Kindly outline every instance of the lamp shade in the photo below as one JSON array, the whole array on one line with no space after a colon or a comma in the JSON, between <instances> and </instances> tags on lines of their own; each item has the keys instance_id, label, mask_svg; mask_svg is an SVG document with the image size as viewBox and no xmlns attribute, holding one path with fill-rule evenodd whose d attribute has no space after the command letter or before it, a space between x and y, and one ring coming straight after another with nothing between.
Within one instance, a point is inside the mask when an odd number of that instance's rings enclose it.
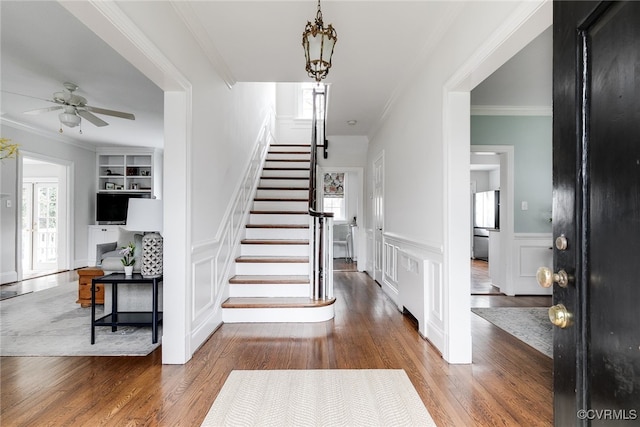
<instances>
[{"instance_id":1,"label":"lamp shade","mask_svg":"<svg viewBox=\"0 0 640 427\"><path fill-rule=\"evenodd\" d=\"M125 227L127 230L145 232L157 232L161 233L163 229L163 204L161 199L130 198L128 203L127 218Z\"/></svg>"}]
</instances>

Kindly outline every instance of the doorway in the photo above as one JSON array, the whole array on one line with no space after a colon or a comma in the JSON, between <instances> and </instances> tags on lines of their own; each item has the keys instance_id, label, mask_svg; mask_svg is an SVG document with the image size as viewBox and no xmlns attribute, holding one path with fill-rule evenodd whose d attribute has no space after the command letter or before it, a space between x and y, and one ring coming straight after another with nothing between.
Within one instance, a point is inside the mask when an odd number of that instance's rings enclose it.
<instances>
[{"instance_id":1,"label":"doorway","mask_svg":"<svg viewBox=\"0 0 640 427\"><path fill-rule=\"evenodd\" d=\"M489 152L472 152L470 160L470 175L471 183L470 190L471 218L470 230L471 242L470 266L471 276L471 295L500 294L498 274L499 275L501 258L499 253L500 245L500 208L500 183L501 179L500 154Z\"/></svg>"},{"instance_id":2,"label":"doorway","mask_svg":"<svg viewBox=\"0 0 640 427\"><path fill-rule=\"evenodd\" d=\"M22 158L21 172L22 180L21 193L20 223L19 256L19 280L23 280L38 277L68 269L68 207L68 193L67 189L68 179L68 166L25 154Z\"/></svg>"},{"instance_id":3,"label":"doorway","mask_svg":"<svg viewBox=\"0 0 640 427\"><path fill-rule=\"evenodd\" d=\"M373 278L378 284L382 284L383 249L384 205L384 151L373 161L373 216L372 214L374 228L373 233Z\"/></svg>"}]
</instances>

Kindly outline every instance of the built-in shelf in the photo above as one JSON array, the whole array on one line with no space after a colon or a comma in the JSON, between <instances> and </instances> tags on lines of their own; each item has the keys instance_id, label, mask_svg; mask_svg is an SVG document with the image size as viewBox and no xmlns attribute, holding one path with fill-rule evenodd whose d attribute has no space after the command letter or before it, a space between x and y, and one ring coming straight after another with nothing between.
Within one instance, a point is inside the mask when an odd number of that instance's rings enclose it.
<instances>
[{"instance_id":1,"label":"built-in shelf","mask_svg":"<svg viewBox=\"0 0 640 427\"><path fill-rule=\"evenodd\" d=\"M99 153L97 169L98 183L98 192L117 192L122 191L136 193L148 193L153 195L153 165L154 163L153 154L139 153L129 154Z\"/></svg>"}]
</instances>

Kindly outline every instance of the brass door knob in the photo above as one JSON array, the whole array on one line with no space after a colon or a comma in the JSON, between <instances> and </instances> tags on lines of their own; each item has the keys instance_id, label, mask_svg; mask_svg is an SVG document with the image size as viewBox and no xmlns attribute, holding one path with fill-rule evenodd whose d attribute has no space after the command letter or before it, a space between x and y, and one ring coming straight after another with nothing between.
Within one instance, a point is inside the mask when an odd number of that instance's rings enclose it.
<instances>
[{"instance_id":1,"label":"brass door knob","mask_svg":"<svg viewBox=\"0 0 640 427\"><path fill-rule=\"evenodd\" d=\"M536 274L536 279L540 286L547 288L551 287L555 281L561 287L567 287L569 282L569 277L565 270L561 270L557 273L553 273L551 269L547 267L539 267Z\"/></svg>"},{"instance_id":2,"label":"brass door knob","mask_svg":"<svg viewBox=\"0 0 640 427\"><path fill-rule=\"evenodd\" d=\"M549 314L549 318L552 324L560 328L565 328L571 325L572 321L572 316L567 309L563 304L558 304L550 307L548 312Z\"/></svg>"}]
</instances>

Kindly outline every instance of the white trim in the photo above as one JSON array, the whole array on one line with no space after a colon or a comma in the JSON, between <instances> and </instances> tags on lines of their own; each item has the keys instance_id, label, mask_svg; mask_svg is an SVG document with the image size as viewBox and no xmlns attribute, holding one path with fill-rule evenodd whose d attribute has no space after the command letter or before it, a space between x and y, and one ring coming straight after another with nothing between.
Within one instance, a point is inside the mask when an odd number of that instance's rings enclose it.
<instances>
[{"instance_id":1,"label":"white trim","mask_svg":"<svg viewBox=\"0 0 640 427\"><path fill-rule=\"evenodd\" d=\"M75 260L75 221L74 217L75 195L74 186L75 166L73 162L68 160L29 151L21 150L19 160L17 164L16 213L16 260L17 280L22 280L22 220L21 209L22 203L23 161L24 157L30 158L54 164L64 169L66 184L64 189L66 193L65 196L66 201L65 206L66 213L65 224L66 231L62 237L64 240L64 249L62 262L58 261L57 268L63 270L69 270L75 268L83 260Z\"/></svg>"},{"instance_id":2,"label":"white trim","mask_svg":"<svg viewBox=\"0 0 640 427\"><path fill-rule=\"evenodd\" d=\"M503 106L481 105L471 106L471 115L474 116L552 116L553 111L551 106Z\"/></svg>"},{"instance_id":3,"label":"white trim","mask_svg":"<svg viewBox=\"0 0 640 427\"><path fill-rule=\"evenodd\" d=\"M197 14L193 9L189 2L171 0L170 3L198 44L213 67L230 90L237 83L236 79L221 55L208 35L208 34Z\"/></svg>"},{"instance_id":4,"label":"white trim","mask_svg":"<svg viewBox=\"0 0 640 427\"><path fill-rule=\"evenodd\" d=\"M514 232L515 214L514 210L515 194L515 151L514 146L508 145L470 145L470 152L492 152L500 155L504 155L504 161L501 161L500 170L501 213L500 236L499 244L500 250L499 259L501 260L499 268L499 276L496 281L501 285L501 291L508 295L512 295L511 290L513 283L513 264L514 254L513 250L514 246Z\"/></svg>"},{"instance_id":5,"label":"white trim","mask_svg":"<svg viewBox=\"0 0 640 427\"><path fill-rule=\"evenodd\" d=\"M399 82L391 94L381 113L380 117L367 135L369 140L373 140L381 125L387 118L393 107L402 94L410 87L414 84L416 75L421 72L421 65L427 62L431 53L438 45L455 19L463 8L465 3L459 1L453 1L448 4L448 9L438 22L437 27L432 30L432 35L426 42L419 52L415 57L415 61L409 66L404 68L403 76L397 76L395 80Z\"/></svg>"},{"instance_id":6,"label":"white trim","mask_svg":"<svg viewBox=\"0 0 640 427\"><path fill-rule=\"evenodd\" d=\"M421 252L429 252L437 254L442 255L444 249L442 244L437 242L424 242L418 241L395 233L385 232L382 235L386 238L395 240L405 245L411 246L415 249L417 249Z\"/></svg>"},{"instance_id":7,"label":"white trim","mask_svg":"<svg viewBox=\"0 0 640 427\"><path fill-rule=\"evenodd\" d=\"M468 180L460 179L460 175L469 176L470 120L470 91L549 26L552 22L552 1L544 0L540 2L523 2L504 22L458 69L442 87L443 171L443 223L444 261L443 275L445 295L445 345L442 356L450 363L472 363L469 306L467 297L462 304L455 297L470 294L470 277L468 257L470 249L467 227L470 222L469 191Z\"/></svg>"},{"instance_id":8,"label":"white trim","mask_svg":"<svg viewBox=\"0 0 640 427\"><path fill-rule=\"evenodd\" d=\"M49 132L32 126L21 123L19 123L5 117L0 117L0 122L4 126L27 132L50 139L85 150L92 152L96 152L97 148L94 144L88 141L78 141L62 134L58 130Z\"/></svg>"}]
</instances>

